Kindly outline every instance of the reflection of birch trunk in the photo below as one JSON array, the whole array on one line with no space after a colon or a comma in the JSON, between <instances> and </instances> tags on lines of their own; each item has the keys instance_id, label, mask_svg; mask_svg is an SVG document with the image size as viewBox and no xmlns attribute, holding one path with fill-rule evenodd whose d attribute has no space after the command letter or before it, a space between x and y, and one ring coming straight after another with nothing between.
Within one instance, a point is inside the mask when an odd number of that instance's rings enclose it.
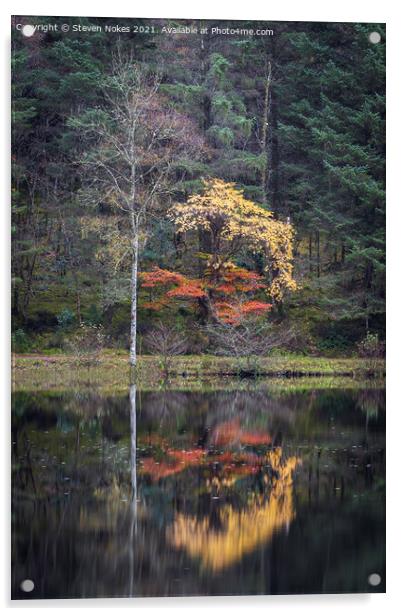
<instances>
[{"instance_id":1,"label":"reflection of birch trunk","mask_svg":"<svg viewBox=\"0 0 402 616\"><path fill-rule=\"evenodd\" d=\"M135 538L137 531L137 480L136 457L136 385L131 383L130 390L130 423L131 445L130 451L131 457L131 503L130 512L131 516L130 523L129 548L129 596L133 596L134 586L134 560Z\"/></svg>"},{"instance_id":2,"label":"reflection of birch trunk","mask_svg":"<svg viewBox=\"0 0 402 616\"><path fill-rule=\"evenodd\" d=\"M137 481L136 458L136 384L131 384L130 389L130 419L131 441L131 476L132 498L132 503L135 503L135 508L137 501Z\"/></svg>"},{"instance_id":3,"label":"reflection of birch trunk","mask_svg":"<svg viewBox=\"0 0 402 616\"><path fill-rule=\"evenodd\" d=\"M79 481L78 472L79 463L80 449L80 426L81 422L80 419L78 419L76 427L75 448L75 452L73 472L72 475L74 479L74 482L78 485ZM70 488L72 484L72 482L71 481Z\"/></svg>"}]
</instances>

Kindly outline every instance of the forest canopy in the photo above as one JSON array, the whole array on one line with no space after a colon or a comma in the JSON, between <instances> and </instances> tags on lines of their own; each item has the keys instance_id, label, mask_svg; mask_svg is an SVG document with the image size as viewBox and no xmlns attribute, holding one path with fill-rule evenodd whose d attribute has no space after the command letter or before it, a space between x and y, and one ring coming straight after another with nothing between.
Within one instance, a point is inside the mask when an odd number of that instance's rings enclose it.
<instances>
[{"instance_id":1,"label":"forest canopy","mask_svg":"<svg viewBox=\"0 0 402 616\"><path fill-rule=\"evenodd\" d=\"M186 353L216 350L219 328L240 327L247 320L295 332L292 338L280 337L279 347L306 353L351 353L369 332L385 337L385 46L368 41L374 24L273 23L273 36L221 36L211 29L230 26L230 22L210 21L207 34L167 33L160 29L199 26L198 20L152 20L157 27L153 33L112 36L102 28L84 36L79 32L38 32L30 39L14 31L12 43L12 316L14 350L21 351L62 348L82 324L102 328L110 346L128 348L134 335L145 353L151 330L167 323L186 336ZM104 25L102 18L78 19L82 26ZM136 277L135 320L133 325L133 281ZM244 28L268 25L244 21ZM375 25L377 30L385 40L385 26Z\"/></svg>"}]
</instances>

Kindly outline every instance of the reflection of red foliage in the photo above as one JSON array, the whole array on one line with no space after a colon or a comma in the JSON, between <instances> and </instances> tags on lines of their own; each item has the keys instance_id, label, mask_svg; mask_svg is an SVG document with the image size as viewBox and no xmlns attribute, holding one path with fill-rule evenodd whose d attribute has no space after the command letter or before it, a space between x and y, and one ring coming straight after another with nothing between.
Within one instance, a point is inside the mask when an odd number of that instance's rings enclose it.
<instances>
[{"instance_id":1,"label":"reflection of red foliage","mask_svg":"<svg viewBox=\"0 0 402 616\"><path fill-rule=\"evenodd\" d=\"M256 474L266 460L254 453L248 452L243 453L223 452L225 453L210 456L207 452L201 449L187 450L181 450L167 449L168 459L160 462L151 457L143 458L141 462L142 467L141 472L150 476L153 482L182 472L187 468L195 466L207 466L219 463L221 472L227 477L236 477ZM249 441L256 440L257 434L244 432L243 437ZM258 437L264 438L264 443L268 442L269 435L258 435Z\"/></svg>"},{"instance_id":2,"label":"reflection of red foliage","mask_svg":"<svg viewBox=\"0 0 402 616\"><path fill-rule=\"evenodd\" d=\"M171 457L180 462L187 465L192 464L197 464L202 460L205 455L205 451L201 449L187 450L180 450L168 449L167 453Z\"/></svg>"},{"instance_id":3,"label":"reflection of red foliage","mask_svg":"<svg viewBox=\"0 0 402 616\"><path fill-rule=\"evenodd\" d=\"M236 442L247 445L257 445L270 444L272 440L270 435L268 433L260 432L250 432L242 430L239 417L234 419L220 424L215 428L212 434L211 442L215 445L221 446L225 446Z\"/></svg>"},{"instance_id":4,"label":"reflection of red foliage","mask_svg":"<svg viewBox=\"0 0 402 616\"><path fill-rule=\"evenodd\" d=\"M173 461L168 463L164 462L157 462L152 458L144 458L142 461L142 473L150 475L153 481L157 481L161 479L180 472L183 470L181 465L178 461Z\"/></svg>"},{"instance_id":5,"label":"reflection of red foliage","mask_svg":"<svg viewBox=\"0 0 402 616\"><path fill-rule=\"evenodd\" d=\"M249 432L243 432L241 436L240 442L243 444L252 445L264 445L269 444L273 441L270 435L265 433Z\"/></svg>"},{"instance_id":6,"label":"reflection of red foliage","mask_svg":"<svg viewBox=\"0 0 402 616\"><path fill-rule=\"evenodd\" d=\"M245 463L238 465L227 465L223 467L223 475L227 477L237 477L242 476L240 477L252 475L257 473L260 467L258 464L254 465L244 464Z\"/></svg>"},{"instance_id":7,"label":"reflection of red foliage","mask_svg":"<svg viewBox=\"0 0 402 616\"><path fill-rule=\"evenodd\" d=\"M153 457L146 457L141 460L141 472L150 476L153 482L182 472L187 468L200 466L207 467L218 464L220 469L220 473L232 478L254 474L258 471L265 462L265 456L262 457L251 451L227 451L216 453L199 448L185 450L175 449L168 446L166 439L158 435L149 435L146 440L151 445L155 445L161 448L164 454L163 460L158 461ZM266 432L247 431L241 428L240 419L237 417L231 420L219 424L211 434L211 447L223 447L235 444L252 445L269 445L272 441L270 434Z\"/></svg>"},{"instance_id":8,"label":"reflection of red foliage","mask_svg":"<svg viewBox=\"0 0 402 616\"><path fill-rule=\"evenodd\" d=\"M205 451L201 449L189 450L181 450L167 449L167 453L170 459L166 461L158 462L153 458L149 457L142 459L142 472L150 475L153 480L155 481L181 472L190 466L196 466L200 464L206 455Z\"/></svg>"},{"instance_id":9,"label":"reflection of red foliage","mask_svg":"<svg viewBox=\"0 0 402 616\"><path fill-rule=\"evenodd\" d=\"M211 439L212 444L220 446L224 446L229 444L237 440L240 434L240 421L238 417L234 419L220 424L214 429Z\"/></svg>"},{"instance_id":10,"label":"reflection of red foliage","mask_svg":"<svg viewBox=\"0 0 402 616\"><path fill-rule=\"evenodd\" d=\"M235 454L231 452L225 452L225 453L213 456L213 462L222 464L223 468L223 473L227 476L246 476L257 472L264 461L264 459L253 453L247 453Z\"/></svg>"}]
</instances>

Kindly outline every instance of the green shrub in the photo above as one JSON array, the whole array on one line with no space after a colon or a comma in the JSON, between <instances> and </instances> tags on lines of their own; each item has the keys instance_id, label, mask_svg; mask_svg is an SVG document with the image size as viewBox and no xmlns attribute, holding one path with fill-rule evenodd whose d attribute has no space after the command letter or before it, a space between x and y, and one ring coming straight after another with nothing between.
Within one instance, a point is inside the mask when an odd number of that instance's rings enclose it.
<instances>
[{"instance_id":1,"label":"green shrub","mask_svg":"<svg viewBox=\"0 0 402 616\"><path fill-rule=\"evenodd\" d=\"M105 346L106 342L106 338L102 325L92 325L83 323L75 333L70 337L66 343L66 348L74 357L77 364L82 365L95 365L100 363L101 353Z\"/></svg>"},{"instance_id":2,"label":"green shrub","mask_svg":"<svg viewBox=\"0 0 402 616\"><path fill-rule=\"evenodd\" d=\"M379 335L368 332L365 337L356 344L359 357L368 358L379 358L383 357L385 353L385 349L384 344L379 339Z\"/></svg>"},{"instance_id":3,"label":"green shrub","mask_svg":"<svg viewBox=\"0 0 402 616\"><path fill-rule=\"evenodd\" d=\"M361 341L356 344L358 355L366 360L366 369L369 374L373 375L383 369L382 360L385 354L385 347L384 343L380 341L378 334L367 332L366 336Z\"/></svg>"},{"instance_id":4,"label":"green shrub","mask_svg":"<svg viewBox=\"0 0 402 616\"><path fill-rule=\"evenodd\" d=\"M350 342L348 338L338 333L334 333L326 338L317 341L317 346L318 350L323 353L340 352L347 351L350 346Z\"/></svg>"},{"instance_id":5,"label":"green shrub","mask_svg":"<svg viewBox=\"0 0 402 616\"><path fill-rule=\"evenodd\" d=\"M94 304L91 304L85 316L85 321L90 324L95 325L100 325L102 322L102 314L98 307Z\"/></svg>"},{"instance_id":6,"label":"green shrub","mask_svg":"<svg viewBox=\"0 0 402 616\"><path fill-rule=\"evenodd\" d=\"M130 303L126 304L120 304L115 306L111 312L107 315L108 319L105 323L108 335L116 342L128 343L130 332Z\"/></svg>"},{"instance_id":7,"label":"green shrub","mask_svg":"<svg viewBox=\"0 0 402 616\"><path fill-rule=\"evenodd\" d=\"M75 316L73 312L68 308L64 308L57 316L57 320L59 328L63 330L67 329L73 324L75 320Z\"/></svg>"},{"instance_id":8,"label":"green shrub","mask_svg":"<svg viewBox=\"0 0 402 616\"><path fill-rule=\"evenodd\" d=\"M39 338L39 343L41 346L45 346L51 349L61 349L64 343L65 339L64 332L60 329L56 328L51 332L47 333L45 337L44 335L42 345Z\"/></svg>"},{"instance_id":9,"label":"green shrub","mask_svg":"<svg viewBox=\"0 0 402 616\"><path fill-rule=\"evenodd\" d=\"M11 339L11 343L12 351L17 353L21 353L28 352L31 348L31 343L29 338L23 329L19 329L12 333Z\"/></svg>"}]
</instances>

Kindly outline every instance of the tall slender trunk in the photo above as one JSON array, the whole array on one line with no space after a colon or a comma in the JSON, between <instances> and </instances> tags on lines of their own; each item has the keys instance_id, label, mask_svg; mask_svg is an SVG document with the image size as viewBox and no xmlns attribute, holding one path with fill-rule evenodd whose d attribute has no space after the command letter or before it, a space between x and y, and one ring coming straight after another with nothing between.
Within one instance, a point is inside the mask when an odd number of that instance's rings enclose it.
<instances>
[{"instance_id":1,"label":"tall slender trunk","mask_svg":"<svg viewBox=\"0 0 402 616\"><path fill-rule=\"evenodd\" d=\"M81 303L81 299L79 290L77 290L76 293L76 302L77 316L79 325L82 325Z\"/></svg>"},{"instance_id":2,"label":"tall slender trunk","mask_svg":"<svg viewBox=\"0 0 402 616\"><path fill-rule=\"evenodd\" d=\"M341 256L341 261L343 265L345 261L346 250L346 247L344 243L342 241Z\"/></svg>"},{"instance_id":3,"label":"tall slender trunk","mask_svg":"<svg viewBox=\"0 0 402 616\"><path fill-rule=\"evenodd\" d=\"M138 255L139 249L138 230L138 226L134 220L134 216L133 215L132 228L133 237L132 240L132 260L131 283L131 310L130 333L130 366L135 369L137 362L136 344L137 332L137 294L138 272Z\"/></svg>"},{"instance_id":4,"label":"tall slender trunk","mask_svg":"<svg viewBox=\"0 0 402 616\"><path fill-rule=\"evenodd\" d=\"M75 285L76 299L76 306L77 316L78 322L81 327L82 324L81 301L81 295L79 286L78 282L78 278L75 272L73 270L73 276Z\"/></svg>"},{"instance_id":5,"label":"tall slender trunk","mask_svg":"<svg viewBox=\"0 0 402 616\"><path fill-rule=\"evenodd\" d=\"M275 215L284 214L282 210L282 205L280 195L279 168L279 163L280 159L279 152L278 123L278 96L274 84L274 73L272 77L270 100L270 106L269 110L270 116L270 137L269 141L270 155L270 160L268 174L268 192L270 196L270 206Z\"/></svg>"},{"instance_id":6,"label":"tall slender trunk","mask_svg":"<svg viewBox=\"0 0 402 616\"><path fill-rule=\"evenodd\" d=\"M321 273L321 265L320 244L320 233L318 230L316 233L316 272L317 278L319 278Z\"/></svg>"},{"instance_id":7,"label":"tall slender trunk","mask_svg":"<svg viewBox=\"0 0 402 616\"><path fill-rule=\"evenodd\" d=\"M364 306L366 313L365 318L365 322L366 336L369 332L369 321L370 317L369 306L369 297L371 292L373 275L373 266L372 262L369 262L366 267L365 278L365 287L366 285L365 294Z\"/></svg>"},{"instance_id":8,"label":"tall slender trunk","mask_svg":"<svg viewBox=\"0 0 402 616\"><path fill-rule=\"evenodd\" d=\"M201 82L204 87L204 93L202 102L203 124L203 129L205 133L208 130L212 124L211 109L211 94L208 87L205 87L206 83L207 71L208 54L209 50L208 39L208 34L206 37L202 34L200 38L200 60L201 78Z\"/></svg>"},{"instance_id":9,"label":"tall slender trunk","mask_svg":"<svg viewBox=\"0 0 402 616\"><path fill-rule=\"evenodd\" d=\"M267 73L265 82L264 101L261 137L261 149L264 156L264 164L261 175L261 185L264 202L268 202L267 194L268 184L269 162L268 140L269 120L270 89L271 81L271 62L268 60L267 67Z\"/></svg>"},{"instance_id":10,"label":"tall slender trunk","mask_svg":"<svg viewBox=\"0 0 402 616\"><path fill-rule=\"evenodd\" d=\"M130 401L130 437L131 445L130 449L131 469L131 480L132 496L132 500L136 508L137 498L137 479L136 456L137 446L136 442L137 434L136 425L137 427L136 416L136 398L137 388L136 384L131 384L129 393Z\"/></svg>"}]
</instances>

